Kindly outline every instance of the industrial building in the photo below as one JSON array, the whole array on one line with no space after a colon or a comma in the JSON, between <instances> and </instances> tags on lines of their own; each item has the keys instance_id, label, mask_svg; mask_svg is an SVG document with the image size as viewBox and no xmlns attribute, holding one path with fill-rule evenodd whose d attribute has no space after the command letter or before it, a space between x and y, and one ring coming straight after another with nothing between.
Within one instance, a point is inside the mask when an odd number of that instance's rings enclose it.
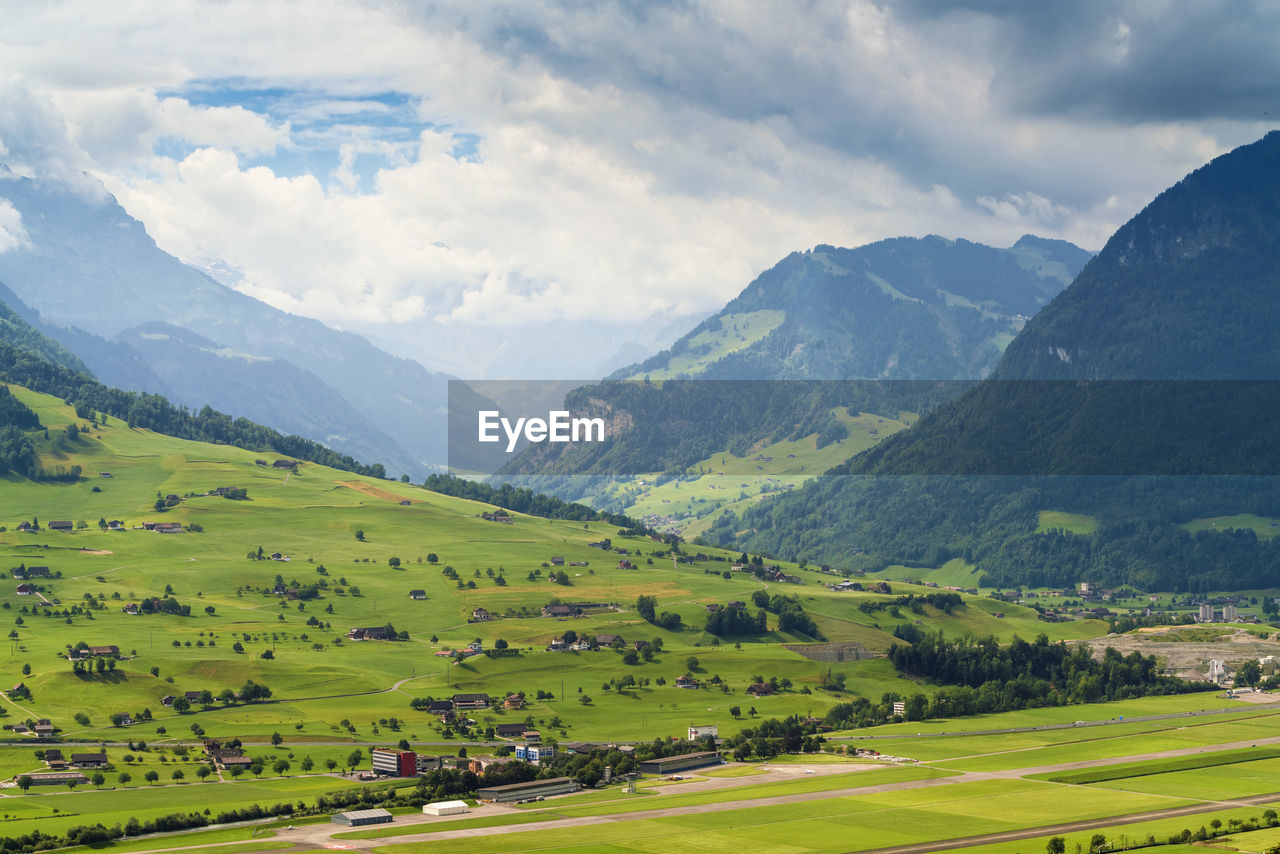
<instances>
[{"instance_id":1,"label":"industrial building","mask_svg":"<svg viewBox=\"0 0 1280 854\"><path fill-rule=\"evenodd\" d=\"M375 808L334 814L331 819L333 823L352 827L393 822L393 815L388 811L381 808Z\"/></svg>"},{"instance_id":2,"label":"industrial building","mask_svg":"<svg viewBox=\"0 0 1280 854\"><path fill-rule=\"evenodd\" d=\"M519 801L575 792L579 789L577 782L567 777L555 778L479 789L476 796L480 800L498 803Z\"/></svg>"},{"instance_id":3,"label":"industrial building","mask_svg":"<svg viewBox=\"0 0 1280 854\"><path fill-rule=\"evenodd\" d=\"M706 751L643 761L639 765L640 773L663 775L691 769L721 764L722 760L719 754L714 751Z\"/></svg>"},{"instance_id":4,"label":"industrial building","mask_svg":"<svg viewBox=\"0 0 1280 854\"><path fill-rule=\"evenodd\" d=\"M417 758L416 752L389 748L376 748L370 751L373 771L378 774L396 777L413 777L418 775Z\"/></svg>"},{"instance_id":5,"label":"industrial building","mask_svg":"<svg viewBox=\"0 0 1280 854\"><path fill-rule=\"evenodd\" d=\"M461 814L469 812L469 807L464 801L456 800L430 803L423 806L423 814L438 816Z\"/></svg>"}]
</instances>

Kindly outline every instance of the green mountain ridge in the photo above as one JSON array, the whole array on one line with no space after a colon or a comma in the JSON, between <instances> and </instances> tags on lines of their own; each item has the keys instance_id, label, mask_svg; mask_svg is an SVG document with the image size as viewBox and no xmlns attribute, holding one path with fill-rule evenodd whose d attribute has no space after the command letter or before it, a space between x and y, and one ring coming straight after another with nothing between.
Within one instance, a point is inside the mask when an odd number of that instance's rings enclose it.
<instances>
[{"instance_id":1,"label":"green mountain ridge","mask_svg":"<svg viewBox=\"0 0 1280 854\"><path fill-rule=\"evenodd\" d=\"M883 562L907 561L935 565L956 556L977 563L995 582L1068 584L1083 580L1194 590L1280 583L1280 549L1249 531L1190 533L1179 524L1200 517L1238 513L1275 517L1280 510L1280 491L1274 477L1097 477L1128 474L1205 475L1276 471L1278 462L1268 429L1280 412L1274 382L1280 351L1280 132L1218 158L1161 195L1118 231L1072 285L1041 311L1008 347L995 376L899 433L795 493L719 523L707 539L793 557L832 559L851 548L865 548ZM1098 531L1085 535L1036 533L1040 510L1083 513L1100 518Z\"/></svg>"},{"instance_id":2,"label":"green mountain ridge","mask_svg":"<svg viewBox=\"0 0 1280 854\"><path fill-rule=\"evenodd\" d=\"M889 379L961 379L985 377L994 367L1004 345L1031 315L1068 284L1091 256L1070 243L1026 235L1006 250L932 235L922 238L894 238L851 249L823 245L791 254L758 277L723 308L663 352L614 374L611 378L800 379L884 378Z\"/></svg>"}]
</instances>

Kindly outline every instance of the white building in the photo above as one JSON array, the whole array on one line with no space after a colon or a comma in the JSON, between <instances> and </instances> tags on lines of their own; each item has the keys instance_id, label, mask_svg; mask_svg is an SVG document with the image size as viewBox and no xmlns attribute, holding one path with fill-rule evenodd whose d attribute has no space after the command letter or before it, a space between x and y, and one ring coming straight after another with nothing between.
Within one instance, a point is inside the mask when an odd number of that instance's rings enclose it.
<instances>
[{"instance_id":1,"label":"white building","mask_svg":"<svg viewBox=\"0 0 1280 854\"><path fill-rule=\"evenodd\" d=\"M461 814L469 812L469 807L465 802L458 800L448 801L430 803L423 806L423 814L438 816Z\"/></svg>"},{"instance_id":2,"label":"white building","mask_svg":"<svg viewBox=\"0 0 1280 854\"><path fill-rule=\"evenodd\" d=\"M1212 659L1208 663L1208 680L1212 682L1219 683L1225 678L1226 672L1222 660Z\"/></svg>"},{"instance_id":3,"label":"white building","mask_svg":"<svg viewBox=\"0 0 1280 854\"><path fill-rule=\"evenodd\" d=\"M692 725L688 727L688 741L695 741L707 737L718 737L718 725Z\"/></svg>"}]
</instances>

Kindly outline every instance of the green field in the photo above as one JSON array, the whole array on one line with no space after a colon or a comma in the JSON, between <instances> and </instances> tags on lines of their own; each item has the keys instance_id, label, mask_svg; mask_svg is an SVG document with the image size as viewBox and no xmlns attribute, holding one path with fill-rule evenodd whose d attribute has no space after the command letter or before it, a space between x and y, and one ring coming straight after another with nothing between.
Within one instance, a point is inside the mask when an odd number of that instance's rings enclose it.
<instances>
[{"instance_id":1,"label":"green field","mask_svg":"<svg viewBox=\"0 0 1280 854\"><path fill-rule=\"evenodd\" d=\"M1051 530L1064 530L1070 533L1079 534L1091 534L1097 530L1098 524L1096 518L1086 515L1058 511L1040 510L1037 531L1042 533Z\"/></svg>"},{"instance_id":2,"label":"green field","mask_svg":"<svg viewBox=\"0 0 1280 854\"><path fill-rule=\"evenodd\" d=\"M528 720L556 740L642 742L682 735L690 724L718 724L723 737L770 717L817 716L855 696L934 691L933 686L904 678L883 658L832 660L806 636L770 631L762 637L716 639L703 630L708 604L747 599L758 589L795 595L829 641L886 650L898 625L917 622L952 636L1083 638L1101 636L1108 627L1096 619L1047 624L1028 608L967 594L954 612L896 610L894 596L933 590L892 577L893 596L827 589L842 577L782 563L802 584L768 584L728 570L735 554L699 547L708 560L675 564L664 543L622 536L614 526L515 516L510 526L482 520L488 506L305 463L295 473L257 464L263 454L171 439L111 420L90 426L53 398L14 389L50 429L38 442L46 465L82 466L80 482L55 485L7 477L0 490L0 554L8 567L48 566L52 576L31 579L39 593L19 596L17 579L0 580L0 607L11 627L4 677L28 687L31 697L2 695L0 721L11 724L48 717L59 730L64 752L105 748L110 762L101 788L0 790L0 818L8 835L208 809L213 814L242 805L303 802L362 783L339 774L357 746L366 769L369 746L406 740L424 752L453 754L464 744L437 720L409 707L412 697L523 691L530 702L520 711L482 710L473 715L479 727ZM1228 715L994 735L979 730L1194 711L1227 703L1209 695L1194 695L880 727L884 739L856 740L871 731L833 734L829 747L864 746L937 764L879 768L853 763L838 772L780 780L756 765L732 766L706 775L725 789L676 793L645 784L639 797L604 789L539 809L466 819L478 826L694 809L697 817L641 816L603 831L600 844L620 846L651 828L653 851L673 843L712 851L750 836L769 850L836 850L855 825L863 846L1018 825L1031 815L1108 815L1197 796L1194 781L1173 769L1137 779L1070 787L1034 780L953 780L959 772L1027 768L1085 756L1103 758L1260 737L1275 725L1276 711L1251 707ZM200 737L239 738L264 769L260 777L214 774L202 782ZM621 650L548 652L548 642L568 630L663 643L652 661L626 664ZM272 688L270 702L196 704L180 715L160 701L187 691L238 691L249 679ZM37 740L7 731L0 743L0 780L45 769ZM120 647L114 669L76 671L66 653L77 642ZM216 829L179 838L233 843L240 851L284 845L251 829ZM640 594L658 597L658 610L681 614L684 628L672 632L644 622L633 608ZM972 566L955 560L914 580L959 587L977 586ZM567 620L541 617L537 610L554 601L616 603ZM518 834L450 844L468 850L518 850L532 838ZM125 605L168 596L191 614L125 614ZM505 641L507 653L455 662L436 655L476 640L490 651ZM347 640L348 628L389 624L407 641ZM791 688L757 699L744 693L750 681L774 676L790 680ZM1231 765L1250 772L1240 791L1257 791L1275 759ZM546 847L581 845L580 834L549 828L536 830ZM620 569L618 556L587 545L607 536L638 568ZM552 556L571 562L567 585L548 581ZM161 535L143 525L173 520L197 529ZM736 809L742 798L791 798L807 800ZM207 494L220 485L247 488L245 501ZM780 455L794 466L813 464L800 444ZM846 692L821 688L828 670L845 675ZM705 684L698 690L675 688L674 679L689 671ZM848 757L827 754L792 761L823 766ZM296 599L272 591L278 583L308 594ZM622 691L610 685L626 675L641 682ZM53 520L70 520L75 532L50 531ZM90 428L69 440L64 427L73 422ZM18 523L36 519L39 533L18 532ZM101 530L99 520L122 520L123 530ZM133 726L112 725L121 712L139 719ZM170 493L179 499L163 512L154 503ZM469 622L478 606L499 618ZM162 847L142 839L120 850ZM901 429L876 420L863 429ZM872 785L890 790L846 796Z\"/></svg>"},{"instance_id":3,"label":"green field","mask_svg":"<svg viewBox=\"0 0 1280 854\"><path fill-rule=\"evenodd\" d=\"M1249 514L1234 515L1200 518L1190 521L1182 526L1193 534L1202 531L1222 531L1240 529L1253 531L1261 538L1271 538L1280 533L1280 519Z\"/></svg>"}]
</instances>

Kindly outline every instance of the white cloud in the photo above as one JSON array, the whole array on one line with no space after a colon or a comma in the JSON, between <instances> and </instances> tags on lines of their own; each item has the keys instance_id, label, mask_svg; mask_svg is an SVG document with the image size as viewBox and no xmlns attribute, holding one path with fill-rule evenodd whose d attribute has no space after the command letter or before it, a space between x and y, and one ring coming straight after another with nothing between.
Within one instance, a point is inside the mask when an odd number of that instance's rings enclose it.
<instances>
[{"instance_id":1,"label":"white cloud","mask_svg":"<svg viewBox=\"0 0 1280 854\"><path fill-rule=\"evenodd\" d=\"M499 325L596 318L618 322L712 311L785 253L823 242L850 246L883 237L931 232L1007 245L1025 231L1071 239L1093 248L1159 190L1211 156L1260 133L1244 120L1135 122L1027 107L1015 89L1025 58L1007 39L1035 25L964 8L933 14L928 3L816 2L799 12L793 3L596 4L571 8L552 2L410 5L356 2L171 4L126 0L118 4L31 4L11 11L0 46L0 73L24 75L0 95L0 139L19 170L93 170L165 248L279 307L345 326L409 325L437 318ZM1154 24L1148 16L1106 10L1068 35L1122 74L1128 55L1150 56ZM1047 92L1077 70L1065 48L1033 83Z\"/></svg>"},{"instance_id":2,"label":"white cloud","mask_svg":"<svg viewBox=\"0 0 1280 854\"><path fill-rule=\"evenodd\" d=\"M30 241L21 221L21 214L6 200L0 197L0 253L29 246ZM0 178L0 193L3 193L3 178Z\"/></svg>"}]
</instances>

